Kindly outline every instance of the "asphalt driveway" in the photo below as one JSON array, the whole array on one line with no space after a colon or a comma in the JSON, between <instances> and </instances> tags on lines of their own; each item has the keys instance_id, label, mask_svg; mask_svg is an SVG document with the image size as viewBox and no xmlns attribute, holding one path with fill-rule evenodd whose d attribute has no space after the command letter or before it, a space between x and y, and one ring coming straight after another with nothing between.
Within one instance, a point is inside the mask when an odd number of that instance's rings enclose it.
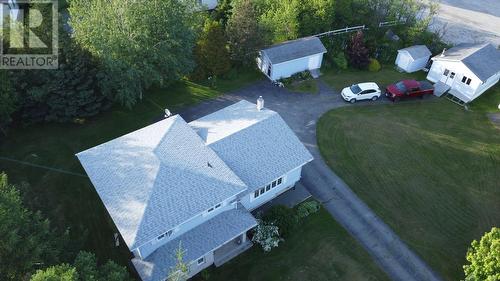
<instances>
[{"instance_id":1,"label":"asphalt driveway","mask_svg":"<svg viewBox=\"0 0 500 281\"><path fill-rule=\"evenodd\" d=\"M357 239L372 256L379 266L394 280L403 280L407 281L416 280L440 280L436 273L431 270L417 255L410 250L388 226L354 194L341 178L336 175L324 162L317 147L316 134L316 123L323 114L332 109L344 106L361 106L374 105L373 101L361 102L351 105L343 101L340 95L318 80L320 93L315 95L310 94L292 93L283 88L277 88L267 81L262 81L250 86L223 96L186 109L180 112L181 116L188 122L220 109L240 100L244 99L255 103L258 96L263 96L266 107L279 113L308 149L314 157L314 161L305 166L301 182L316 199L320 201L333 217ZM387 103L388 101L383 98L374 103Z\"/></svg>"}]
</instances>

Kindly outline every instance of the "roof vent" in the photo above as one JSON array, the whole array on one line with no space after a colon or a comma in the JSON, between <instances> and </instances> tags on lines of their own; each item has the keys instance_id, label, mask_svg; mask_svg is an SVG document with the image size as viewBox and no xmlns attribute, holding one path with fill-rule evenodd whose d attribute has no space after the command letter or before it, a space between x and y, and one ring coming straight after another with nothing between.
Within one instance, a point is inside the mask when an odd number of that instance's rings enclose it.
<instances>
[{"instance_id":1,"label":"roof vent","mask_svg":"<svg viewBox=\"0 0 500 281\"><path fill-rule=\"evenodd\" d=\"M259 110L259 111L263 109L264 107L264 98L263 100L262 96L259 96L258 100L257 98L257 110Z\"/></svg>"},{"instance_id":2,"label":"roof vent","mask_svg":"<svg viewBox=\"0 0 500 281\"><path fill-rule=\"evenodd\" d=\"M443 50L440 56L440 57L444 57L445 55L446 48L443 48Z\"/></svg>"},{"instance_id":3,"label":"roof vent","mask_svg":"<svg viewBox=\"0 0 500 281\"><path fill-rule=\"evenodd\" d=\"M163 117L168 118L172 115L172 114L169 109L165 109L164 112L165 112L165 116Z\"/></svg>"}]
</instances>

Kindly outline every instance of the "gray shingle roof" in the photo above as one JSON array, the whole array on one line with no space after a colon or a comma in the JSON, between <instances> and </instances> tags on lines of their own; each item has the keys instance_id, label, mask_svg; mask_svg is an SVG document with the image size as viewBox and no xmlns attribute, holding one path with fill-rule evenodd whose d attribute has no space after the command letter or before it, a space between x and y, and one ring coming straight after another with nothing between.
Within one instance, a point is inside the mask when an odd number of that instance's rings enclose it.
<instances>
[{"instance_id":1,"label":"gray shingle roof","mask_svg":"<svg viewBox=\"0 0 500 281\"><path fill-rule=\"evenodd\" d=\"M301 166L312 160L312 156L285 122L277 113L265 108L261 112L257 110L255 104L245 101L242 101L194 121L190 124L219 156L246 184L250 191L254 191L297 167Z\"/></svg>"},{"instance_id":2,"label":"gray shingle roof","mask_svg":"<svg viewBox=\"0 0 500 281\"><path fill-rule=\"evenodd\" d=\"M445 51L444 56L438 55L433 58L434 60L455 61L460 61L465 65L480 79L484 81L495 74L500 71L500 51L496 49L492 44L488 44L463 43Z\"/></svg>"},{"instance_id":3,"label":"gray shingle roof","mask_svg":"<svg viewBox=\"0 0 500 281\"><path fill-rule=\"evenodd\" d=\"M174 116L80 153L77 155L105 206L130 249L137 247L220 202L247 189L245 185L238 177L202 140L180 116Z\"/></svg>"},{"instance_id":4,"label":"gray shingle roof","mask_svg":"<svg viewBox=\"0 0 500 281\"><path fill-rule=\"evenodd\" d=\"M257 222L248 211L240 209L234 209L221 213L210 220L198 226L186 233L162 246L144 260L134 258L132 262L143 281L151 281L164 280L175 265L175 252L178 247L180 242L182 242L182 248L185 252L184 261L188 262L199 258L205 254L215 249L244 232L256 226Z\"/></svg>"},{"instance_id":5,"label":"gray shingle roof","mask_svg":"<svg viewBox=\"0 0 500 281\"><path fill-rule=\"evenodd\" d=\"M413 46L398 50L399 51L407 51L414 60L426 57L430 57L432 54L428 48L424 45L415 45Z\"/></svg>"},{"instance_id":6,"label":"gray shingle roof","mask_svg":"<svg viewBox=\"0 0 500 281\"><path fill-rule=\"evenodd\" d=\"M305 37L297 40L289 41L272 46L266 49L261 50L262 53L266 55L273 64L277 64L288 61L313 55L328 52L324 46L319 38L315 37Z\"/></svg>"}]
</instances>

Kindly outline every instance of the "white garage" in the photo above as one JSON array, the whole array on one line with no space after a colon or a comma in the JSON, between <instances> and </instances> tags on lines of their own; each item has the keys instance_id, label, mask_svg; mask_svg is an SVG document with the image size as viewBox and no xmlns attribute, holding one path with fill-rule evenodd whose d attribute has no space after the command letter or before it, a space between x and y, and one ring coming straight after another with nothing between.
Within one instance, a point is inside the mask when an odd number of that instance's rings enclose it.
<instances>
[{"instance_id":1,"label":"white garage","mask_svg":"<svg viewBox=\"0 0 500 281\"><path fill-rule=\"evenodd\" d=\"M323 56L327 51L319 38L315 37L308 37L282 43L260 51L260 55L257 59L257 63L260 70L270 79L274 81L282 78L286 78L303 71L309 71L313 72L321 68Z\"/></svg>"},{"instance_id":2,"label":"white garage","mask_svg":"<svg viewBox=\"0 0 500 281\"><path fill-rule=\"evenodd\" d=\"M408 73L418 71L425 68L432 54L428 48L424 45L417 45L398 50L398 54L395 62L398 67Z\"/></svg>"}]
</instances>

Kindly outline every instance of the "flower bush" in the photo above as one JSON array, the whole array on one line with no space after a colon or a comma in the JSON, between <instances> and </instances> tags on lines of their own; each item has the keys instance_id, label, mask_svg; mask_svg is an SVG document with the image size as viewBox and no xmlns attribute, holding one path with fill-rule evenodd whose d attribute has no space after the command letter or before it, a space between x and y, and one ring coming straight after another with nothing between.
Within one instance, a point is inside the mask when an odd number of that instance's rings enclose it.
<instances>
[{"instance_id":1,"label":"flower bush","mask_svg":"<svg viewBox=\"0 0 500 281\"><path fill-rule=\"evenodd\" d=\"M262 220L258 220L258 225L255 230L254 237L253 235L252 241L260 245L265 252L270 252L274 248L279 246L279 242L284 241L279 235L279 228L271 222L267 222Z\"/></svg>"}]
</instances>

